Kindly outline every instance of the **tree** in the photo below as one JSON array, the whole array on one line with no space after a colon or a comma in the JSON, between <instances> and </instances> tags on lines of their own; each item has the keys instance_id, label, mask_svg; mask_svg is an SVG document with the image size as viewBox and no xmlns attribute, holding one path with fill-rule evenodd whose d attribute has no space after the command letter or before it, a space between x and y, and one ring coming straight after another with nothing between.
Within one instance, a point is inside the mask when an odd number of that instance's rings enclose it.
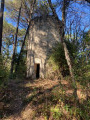
<instances>
[{"instance_id":1,"label":"tree","mask_svg":"<svg viewBox=\"0 0 90 120\"><path fill-rule=\"evenodd\" d=\"M15 55L17 43L17 38L19 25L20 17L21 14L22 2L21 5L19 9L19 13L17 21L17 24L15 37L15 42L13 48L13 52L11 64L11 75L13 73L13 69L15 60Z\"/></svg>"},{"instance_id":2,"label":"tree","mask_svg":"<svg viewBox=\"0 0 90 120\"><path fill-rule=\"evenodd\" d=\"M10 48L12 45L14 41L15 29L16 29L12 24L6 23L8 22L4 20L3 25L3 33L2 40L3 38L2 51L2 56L4 57L5 61L6 64L10 65L12 52L12 48Z\"/></svg>"},{"instance_id":3,"label":"tree","mask_svg":"<svg viewBox=\"0 0 90 120\"><path fill-rule=\"evenodd\" d=\"M24 0L16 1L17 0L11 1L12 0L6 2L6 7L8 11L9 14L8 14L12 21L13 20L16 24L17 19L18 21L19 16L17 15L18 13L18 8L20 12L20 10L19 7L20 9L20 5L22 2L22 9L20 15L19 24L21 29L22 28L23 30L23 27L26 31L24 35L23 34L22 43L20 44L23 44L19 47L21 47L20 54L18 54L18 57L16 63L15 70L16 72L19 65L21 58L25 43L27 35L28 35L29 29L31 24L31 20L33 16L34 9L36 6L35 7L36 0L30 0L32 1L26 0L28 1ZM13 68L15 60L15 51L12 57L11 68L11 75L13 72L12 73L13 69ZM15 35L13 36L16 36L15 39L16 43L14 44L14 48L17 48L15 47L17 43L17 39L19 40L20 42L19 37L18 39L17 36Z\"/></svg>"},{"instance_id":4,"label":"tree","mask_svg":"<svg viewBox=\"0 0 90 120\"><path fill-rule=\"evenodd\" d=\"M51 2L51 0L48 0L51 10L52 8L53 15L54 15L56 19L58 24L58 28L61 39L61 42L63 45L65 55L65 59L66 59L69 69L70 74L72 79L72 83L74 88L74 90L75 104L78 100L79 103L77 93L77 89L75 80L74 75L72 64L71 58L70 57L69 52L66 45L65 40L64 42L65 37L65 33L64 28L65 30L65 24L66 10L70 2L70 0L69 1L63 0L62 13L62 21L59 20L58 15L57 15L55 10Z\"/></svg>"},{"instance_id":5,"label":"tree","mask_svg":"<svg viewBox=\"0 0 90 120\"><path fill-rule=\"evenodd\" d=\"M29 23L27 28L26 31L25 35L21 48L20 53L17 60L17 64L15 70L16 73L17 71L17 69L19 65L21 57L22 57L22 54L24 47L27 35L28 35L29 29L31 25L32 16L34 11L35 3L36 5L36 0L33 0L32 4L31 2L31 7L29 19Z\"/></svg>"},{"instance_id":6,"label":"tree","mask_svg":"<svg viewBox=\"0 0 90 120\"><path fill-rule=\"evenodd\" d=\"M0 55L1 53L2 41L2 36L3 24L3 19L4 7L4 0L1 0L1 4L0 17Z\"/></svg>"}]
</instances>

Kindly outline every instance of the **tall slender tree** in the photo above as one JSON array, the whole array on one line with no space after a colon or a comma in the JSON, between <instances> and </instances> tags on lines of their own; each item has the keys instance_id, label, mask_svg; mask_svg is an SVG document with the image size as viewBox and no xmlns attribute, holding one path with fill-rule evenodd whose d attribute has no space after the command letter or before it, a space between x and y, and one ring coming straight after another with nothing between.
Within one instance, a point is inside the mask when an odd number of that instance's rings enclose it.
<instances>
[{"instance_id":1,"label":"tall slender tree","mask_svg":"<svg viewBox=\"0 0 90 120\"><path fill-rule=\"evenodd\" d=\"M28 34L31 23L32 17L33 14L36 1L37 0L33 0L30 6L31 6L30 9L31 7L30 12L29 21L28 26L26 30L26 32L22 45L19 56L18 57L17 64L15 70L16 73L17 71L17 69L19 65L22 54L24 47L27 35Z\"/></svg>"},{"instance_id":2,"label":"tall slender tree","mask_svg":"<svg viewBox=\"0 0 90 120\"><path fill-rule=\"evenodd\" d=\"M4 9L4 5L5 1L3 0L1 0L1 4L0 15L0 55L1 53L2 41L2 36L3 24L3 17Z\"/></svg>"},{"instance_id":3,"label":"tall slender tree","mask_svg":"<svg viewBox=\"0 0 90 120\"><path fill-rule=\"evenodd\" d=\"M19 26L20 18L21 13L22 3L21 4L21 5L19 9L19 13L17 23L16 31L15 38L15 42L13 48L13 52L11 64L11 75L13 72L14 63L15 59L15 55L17 44L17 38Z\"/></svg>"},{"instance_id":4,"label":"tall slender tree","mask_svg":"<svg viewBox=\"0 0 90 120\"><path fill-rule=\"evenodd\" d=\"M67 50L67 46L64 40L65 38L65 30L64 32L65 26L65 22L66 12L65 12L70 2L70 0L69 1L65 0L63 0L62 11L62 21L59 20L58 15L57 15L55 10L51 2L51 0L48 0L50 6L52 10L53 14L57 20L59 33L60 34L61 42L63 45L65 56L69 69L70 74L72 79L72 83L74 87L74 92L75 102L79 101L78 100L77 91L76 82L75 81L73 69L71 60L68 49Z\"/></svg>"}]
</instances>

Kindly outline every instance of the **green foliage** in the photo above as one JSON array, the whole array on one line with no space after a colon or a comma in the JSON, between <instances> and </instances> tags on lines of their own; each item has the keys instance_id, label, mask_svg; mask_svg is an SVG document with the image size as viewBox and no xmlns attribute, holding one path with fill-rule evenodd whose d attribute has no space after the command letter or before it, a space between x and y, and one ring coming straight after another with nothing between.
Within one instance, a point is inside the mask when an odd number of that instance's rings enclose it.
<instances>
[{"instance_id":1,"label":"green foliage","mask_svg":"<svg viewBox=\"0 0 90 120\"><path fill-rule=\"evenodd\" d=\"M9 23L5 20L4 19L3 32L3 39L2 50L3 52L2 53L4 61L6 62L5 65L8 69L10 71L12 57L14 44L15 44L15 37L16 31L16 27L15 27L10 23ZM18 51L18 46L21 47L22 45L23 40L25 33L25 29L19 29L18 34L17 45L17 49ZM23 64L19 66L19 69L22 69L17 73L20 74L18 73L22 74L20 72L24 70L24 71L27 69L24 67L22 68L21 66L25 65L24 64L23 60L20 61L22 61L21 64ZM16 56L14 64L14 71L16 66L18 54L16 54ZM16 78L16 74L13 74L8 76L10 76L10 78ZM24 76L25 74L22 75ZM23 72L25 73L27 72Z\"/></svg>"},{"instance_id":2,"label":"green foliage","mask_svg":"<svg viewBox=\"0 0 90 120\"><path fill-rule=\"evenodd\" d=\"M66 104L64 107L64 108L68 113L69 109L69 106Z\"/></svg>"},{"instance_id":3,"label":"green foliage","mask_svg":"<svg viewBox=\"0 0 90 120\"><path fill-rule=\"evenodd\" d=\"M84 34L83 41L85 45L90 45L90 30Z\"/></svg>"},{"instance_id":4,"label":"green foliage","mask_svg":"<svg viewBox=\"0 0 90 120\"><path fill-rule=\"evenodd\" d=\"M63 46L61 43L57 43L55 47L53 48L52 53L50 56L48 61L50 66L52 66L52 67L54 71L59 70L59 73L60 71L63 76L69 75L69 71L66 59L65 60L65 56ZM66 41L66 44L69 51L70 55L72 59L72 62L74 60L77 50L76 44L75 46L73 43L72 43L68 41Z\"/></svg>"},{"instance_id":5,"label":"green foliage","mask_svg":"<svg viewBox=\"0 0 90 120\"><path fill-rule=\"evenodd\" d=\"M0 56L0 85L1 85L6 82L7 82L9 74L9 71L7 66L5 66L5 61L4 61L2 56Z\"/></svg>"},{"instance_id":6,"label":"green foliage","mask_svg":"<svg viewBox=\"0 0 90 120\"><path fill-rule=\"evenodd\" d=\"M51 111L54 119L59 120L60 120L60 119L62 115L62 113L59 107L56 106L55 108L51 108Z\"/></svg>"},{"instance_id":7,"label":"green foliage","mask_svg":"<svg viewBox=\"0 0 90 120\"><path fill-rule=\"evenodd\" d=\"M75 57L75 62L74 67L75 75L77 79L82 85L86 86L90 81L90 31L86 33L85 32L84 38L83 36L82 42L80 46L78 54L76 58Z\"/></svg>"},{"instance_id":8,"label":"green foliage","mask_svg":"<svg viewBox=\"0 0 90 120\"><path fill-rule=\"evenodd\" d=\"M15 62L15 69L16 67L17 65L17 70L16 73L14 73L16 77L21 78L22 79L26 77L26 57L25 50L22 54L21 58L20 59L19 65L18 67L17 64L18 60L17 62L18 58L18 55L20 54L17 54Z\"/></svg>"},{"instance_id":9,"label":"green foliage","mask_svg":"<svg viewBox=\"0 0 90 120\"><path fill-rule=\"evenodd\" d=\"M51 13L51 9L50 8L47 0L41 1L43 0L38 0L37 2L38 6L39 7L37 7L35 12L40 14L41 15L49 15Z\"/></svg>"}]
</instances>

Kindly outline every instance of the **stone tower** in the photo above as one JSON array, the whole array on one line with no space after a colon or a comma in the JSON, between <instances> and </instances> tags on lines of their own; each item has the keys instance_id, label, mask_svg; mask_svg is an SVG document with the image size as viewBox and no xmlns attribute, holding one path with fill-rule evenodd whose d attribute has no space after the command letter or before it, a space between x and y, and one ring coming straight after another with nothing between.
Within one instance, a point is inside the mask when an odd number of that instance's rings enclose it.
<instances>
[{"instance_id":1,"label":"stone tower","mask_svg":"<svg viewBox=\"0 0 90 120\"><path fill-rule=\"evenodd\" d=\"M52 48L56 43L60 41L60 37L57 29L57 25L56 21L53 16L48 16L46 17L37 17L32 20L32 24L30 28L29 35L27 51L27 77L38 78L40 77L43 78L45 77L47 70L46 64L47 64L48 57L51 52Z\"/></svg>"}]
</instances>

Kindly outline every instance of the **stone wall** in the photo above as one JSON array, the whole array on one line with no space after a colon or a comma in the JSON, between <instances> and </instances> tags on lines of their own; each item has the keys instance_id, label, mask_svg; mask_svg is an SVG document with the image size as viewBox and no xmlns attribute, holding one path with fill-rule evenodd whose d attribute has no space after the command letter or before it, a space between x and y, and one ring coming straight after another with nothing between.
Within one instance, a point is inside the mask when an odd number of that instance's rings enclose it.
<instances>
[{"instance_id":1,"label":"stone wall","mask_svg":"<svg viewBox=\"0 0 90 120\"><path fill-rule=\"evenodd\" d=\"M36 73L35 64L40 64L40 77L43 78L45 77L47 69L46 71L46 65L48 58L49 55L51 51L53 46L54 46L56 42L60 41L59 32L58 34L57 28L57 24L53 16L49 16L45 18L44 17L40 17L36 18L33 20L32 21L32 27L30 28L29 35L28 43L27 52L27 77L37 78L36 77Z\"/></svg>"}]
</instances>

